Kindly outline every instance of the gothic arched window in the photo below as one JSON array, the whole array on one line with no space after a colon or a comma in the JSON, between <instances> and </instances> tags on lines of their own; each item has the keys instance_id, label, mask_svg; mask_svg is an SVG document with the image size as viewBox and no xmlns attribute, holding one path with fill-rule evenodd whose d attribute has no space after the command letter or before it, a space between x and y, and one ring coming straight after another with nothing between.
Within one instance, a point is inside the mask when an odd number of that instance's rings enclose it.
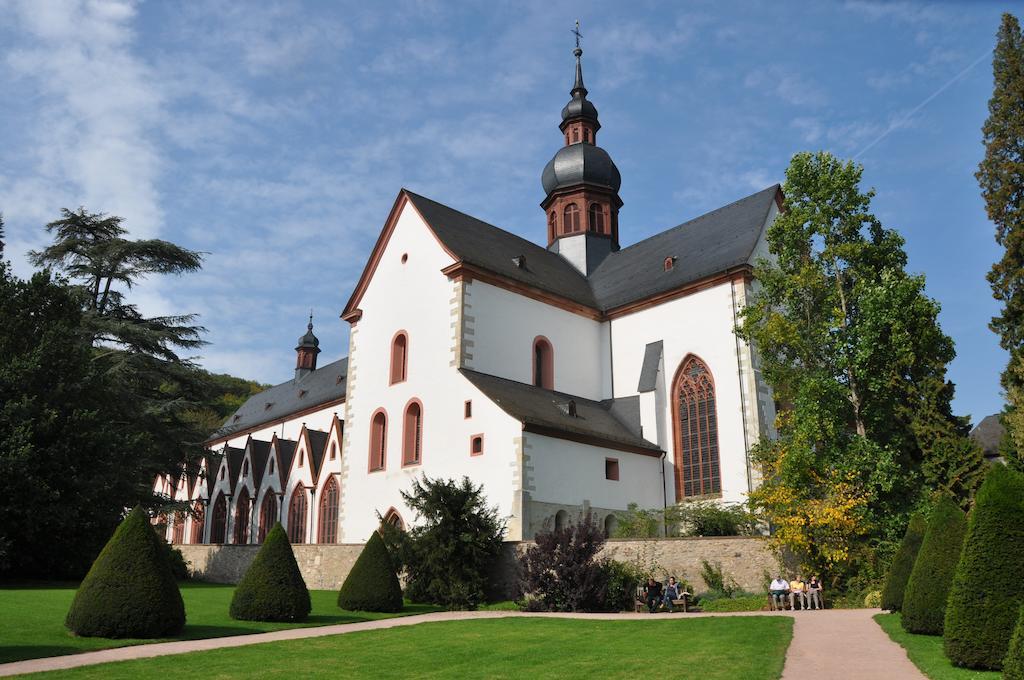
<instances>
[{"instance_id":1,"label":"gothic arched window","mask_svg":"<svg viewBox=\"0 0 1024 680\"><path fill-rule=\"evenodd\" d=\"M262 544L270 530L278 520L278 505L276 495L272 489L268 489L263 500L260 511L257 539L258 543Z\"/></svg>"},{"instance_id":2,"label":"gothic arched window","mask_svg":"<svg viewBox=\"0 0 1024 680\"><path fill-rule=\"evenodd\" d=\"M378 410L373 416L371 421L369 451L369 469L372 471L384 469L386 464L386 441L387 419L386 413L382 410Z\"/></svg>"},{"instance_id":3,"label":"gothic arched window","mask_svg":"<svg viewBox=\"0 0 1024 680\"><path fill-rule=\"evenodd\" d=\"M721 481L715 393L713 378L705 363L693 355L686 358L677 374L673 391L676 408L675 435L675 452L674 456L677 498L717 493L721 492Z\"/></svg>"},{"instance_id":4,"label":"gothic arched window","mask_svg":"<svg viewBox=\"0 0 1024 680\"><path fill-rule=\"evenodd\" d=\"M563 228L565 233L574 233L580 231L580 211L578 207L575 203L569 203L564 210L564 217Z\"/></svg>"},{"instance_id":5,"label":"gothic arched window","mask_svg":"<svg viewBox=\"0 0 1024 680\"><path fill-rule=\"evenodd\" d=\"M604 215L602 207L597 203L591 203L589 209L589 231L597 233L604 233Z\"/></svg>"},{"instance_id":6,"label":"gothic arched window","mask_svg":"<svg viewBox=\"0 0 1024 680\"><path fill-rule=\"evenodd\" d=\"M179 511L174 513L172 532L172 544L179 544L184 543L186 514L184 511Z\"/></svg>"},{"instance_id":7,"label":"gothic arched window","mask_svg":"<svg viewBox=\"0 0 1024 680\"><path fill-rule=\"evenodd\" d=\"M220 494L214 504L212 515L210 539L210 544L224 544L226 535L227 511L226 499L224 495Z\"/></svg>"},{"instance_id":8,"label":"gothic arched window","mask_svg":"<svg viewBox=\"0 0 1024 680\"><path fill-rule=\"evenodd\" d=\"M339 489L336 479L332 476L325 485L321 493L319 504L319 516L318 543L337 543L337 537L339 500Z\"/></svg>"},{"instance_id":9,"label":"gothic arched window","mask_svg":"<svg viewBox=\"0 0 1024 680\"><path fill-rule=\"evenodd\" d=\"M392 507L388 511L384 516L382 522L383 524L387 524L403 531L405 530L405 526L404 521L396 509Z\"/></svg>"},{"instance_id":10,"label":"gothic arched window","mask_svg":"<svg viewBox=\"0 0 1024 680\"><path fill-rule=\"evenodd\" d=\"M539 336L534 340L533 357L533 384L544 389L553 389L553 349L551 344L545 337Z\"/></svg>"},{"instance_id":11,"label":"gothic arched window","mask_svg":"<svg viewBox=\"0 0 1024 680\"><path fill-rule=\"evenodd\" d=\"M423 410L420 402L414 400L408 404L405 413L403 428L403 465L412 465L421 463L422 444Z\"/></svg>"},{"instance_id":12,"label":"gothic arched window","mask_svg":"<svg viewBox=\"0 0 1024 680\"><path fill-rule=\"evenodd\" d=\"M192 520L191 535L190 544L202 544L204 536L205 508L201 502L197 501L194 507L194 514Z\"/></svg>"},{"instance_id":13,"label":"gothic arched window","mask_svg":"<svg viewBox=\"0 0 1024 680\"><path fill-rule=\"evenodd\" d=\"M291 498L288 510L288 535L289 539L292 544L300 544L306 542L306 525L307 505L306 492L305 488L301 484L295 488Z\"/></svg>"},{"instance_id":14,"label":"gothic arched window","mask_svg":"<svg viewBox=\"0 0 1024 680\"><path fill-rule=\"evenodd\" d=\"M236 502L234 534L234 543L241 545L247 544L249 535L250 505L250 499L248 490L243 488Z\"/></svg>"},{"instance_id":15,"label":"gothic arched window","mask_svg":"<svg viewBox=\"0 0 1024 680\"><path fill-rule=\"evenodd\" d=\"M393 384L407 380L408 340L407 333L399 331L393 339L392 343L390 377L390 383Z\"/></svg>"}]
</instances>

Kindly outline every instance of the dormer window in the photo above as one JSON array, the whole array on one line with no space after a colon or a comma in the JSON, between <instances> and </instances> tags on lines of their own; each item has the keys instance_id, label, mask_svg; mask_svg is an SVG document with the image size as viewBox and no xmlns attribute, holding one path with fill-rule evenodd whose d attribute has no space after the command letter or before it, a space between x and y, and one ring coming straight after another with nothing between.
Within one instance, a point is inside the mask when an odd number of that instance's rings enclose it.
<instances>
[{"instance_id":1,"label":"dormer window","mask_svg":"<svg viewBox=\"0 0 1024 680\"><path fill-rule=\"evenodd\" d=\"M673 269L676 261L677 260L676 256L670 256L665 258L664 263L664 271L669 271Z\"/></svg>"},{"instance_id":2,"label":"dormer window","mask_svg":"<svg viewBox=\"0 0 1024 680\"><path fill-rule=\"evenodd\" d=\"M264 407L265 411L269 410L273 407L273 403L271 402L267 402Z\"/></svg>"},{"instance_id":3,"label":"dormer window","mask_svg":"<svg viewBox=\"0 0 1024 680\"><path fill-rule=\"evenodd\" d=\"M567 405L567 412L568 416L574 418L578 417L577 409L577 405L574 400L570 400Z\"/></svg>"},{"instance_id":4,"label":"dormer window","mask_svg":"<svg viewBox=\"0 0 1024 680\"><path fill-rule=\"evenodd\" d=\"M512 258L513 263L515 264L517 268L522 269L526 269L526 258L522 254Z\"/></svg>"},{"instance_id":5,"label":"dormer window","mask_svg":"<svg viewBox=\"0 0 1024 680\"><path fill-rule=\"evenodd\" d=\"M308 390L303 389L299 391L298 396L300 399L305 397L308 392Z\"/></svg>"}]
</instances>

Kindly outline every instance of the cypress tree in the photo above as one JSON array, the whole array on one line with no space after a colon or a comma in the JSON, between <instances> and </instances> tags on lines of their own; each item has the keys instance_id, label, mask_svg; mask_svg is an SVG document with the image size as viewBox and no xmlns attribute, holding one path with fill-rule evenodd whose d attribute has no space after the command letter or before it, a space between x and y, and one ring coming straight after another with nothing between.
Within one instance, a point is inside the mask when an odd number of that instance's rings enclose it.
<instances>
[{"instance_id":1,"label":"cypress tree","mask_svg":"<svg viewBox=\"0 0 1024 680\"><path fill-rule=\"evenodd\" d=\"M1003 680L1024 680L1024 608L1022 606L1010 643L1008 652L1003 662Z\"/></svg>"},{"instance_id":2,"label":"cypress tree","mask_svg":"<svg viewBox=\"0 0 1024 680\"><path fill-rule=\"evenodd\" d=\"M979 492L970 516L962 553L953 580L945 619L944 646L946 654L954 664L974 668L999 669L1007 652L1021 604L1024 600L1024 475L997 463L991 467Z\"/></svg>"},{"instance_id":3,"label":"cypress tree","mask_svg":"<svg viewBox=\"0 0 1024 680\"><path fill-rule=\"evenodd\" d=\"M994 264L988 275L994 297L1002 303L1002 310L992 321L989 327L1000 336L1000 345L1010 353L1009 364L1002 377L1011 407L1007 420L1019 450L1024 437L1024 41L1017 18L1006 12L1002 18L993 55L993 92L989 104L989 116L982 128L985 155L976 174L989 218L996 227L995 239L1004 250L1001 260Z\"/></svg>"},{"instance_id":4,"label":"cypress tree","mask_svg":"<svg viewBox=\"0 0 1024 680\"><path fill-rule=\"evenodd\" d=\"M122 638L155 638L175 635L183 629L185 622L184 603L168 562L162 542L151 526L146 515L140 507L136 507L118 527L95 561L76 593L64 624L77 635L91 637Z\"/></svg>"},{"instance_id":5,"label":"cypress tree","mask_svg":"<svg viewBox=\"0 0 1024 680\"><path fill-rule=\"evenodd\" d=\"M301 621L307 617L311 609L310 597L284 529L279 521L268 533L262 546L235 590L230 607L230 615L233 619L263 621Z\"/></svg>"},{"instance_id":6,"label":"cypress tree","mask_svg":"<svg viewBox=\"0 0 1024 680\"><path fill-rule=\"evenodd\" d=\"M924 516L916 512L910 519L903 539L893 559L883 588L881 600L881 608L892 611L897 611L901 610L907 584L923 539L927 524Z\"/></svg>"},{"instance_id":7,"label":"cypress tree","mask_svg":"<svg viewBox=\"0 0 1024 680\"><path fill-rule=\"evenodd\" d=\"M402 592L387 548L379 532L375 531L360 554L339 591L338 604L342 609L362 611L387 612L401 612L403 605Z\"/></svg>"},{"instance_id":8,"label":"cypress tree","mask_svg":"<svg viewBox=\"0 0 1024 680\"><path fill-rule=\"evenodd\" d=\"M926 531L907 585L902 608L902 626L910 633L942 635L947 598L966 530L966 516L951 497L942 494L931 510Z\"/></svg>"}]
</instances>

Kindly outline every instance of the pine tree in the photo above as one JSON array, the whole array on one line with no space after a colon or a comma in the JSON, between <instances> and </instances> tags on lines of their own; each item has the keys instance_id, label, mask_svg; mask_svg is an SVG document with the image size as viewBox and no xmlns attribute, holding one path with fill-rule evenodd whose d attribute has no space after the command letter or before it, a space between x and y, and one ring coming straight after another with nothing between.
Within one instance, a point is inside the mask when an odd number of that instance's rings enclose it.
<instances>
[{"instance_id":1,"label":"pine tree","mask_svg":"<svg viewBox=\"0 0 1024 680\"><path fill-rule=\"evenodd\" d=\"M303 579L284 529L278 521L268 533L261 548L236 588L230 606L230 616L235 619L261 621L302 621L307 617L311 609L310 595Z\"/></svg>"},{"instance_id":2,"label":"pine tree","mask_svg":"<svg viewBox=\"0 0 1024 680\"><path fill-rule=\"evenodd\" d=\"M1010 644L1008 652L1003 662L1002 674L1003 680L1024 680L1024 606L1022 606L1017 621Z\"/></svg>"},{"instance_id":3,"label":"pine tree","mask_svg":"<svg viewBox=\"0 0 1024 680\"><path fill-rule=\"evenodd\" d=\"M1002 18L993 55L994 88L989 104L989 116L982 128L985 154L976 174L986 206L988 216L996 228L996 242L1005 249L1001 260L994 264L988 276L995 298L1004 305L999 315L993 318L989 327L1000 336L1000 345L1010 353L1009 365L1002 378L1011 403L1021 415L1010 420L1018 450L1024 450L1024 414L1020 411L1024 403L1024 41L1017 18L1007 12Z\"/></svg>"},{"instance_id":4,"label":"pine tree","mask_svg":"<svg viewBox=\"0 0 1024 680\"><path fill-rule=\"evenodd\" d=\"M882 593L881 608L892 611L900 611L902 607L906 586L923 539L927 524L923 515L917 513L911 516L904 538L892 561Z\"/></svg>"},{"instance_id":5,"label":"pine tree","mask_svg":"<svg viewBox=\"0 0 1024 680\"><path fill-rule=\"evenodd\" d=\"M171 570L161 539L154 532L144 511L137 506L119 526L80 585L67 615L65 625L79 636L115 638L154 638L175 635L183 629L185 622L184 604Z\"/></svg>"},{"instance_id":6,"label":"pine tree","mask_svg":"<svg viewBox=\"0 0 1024 680\"><path fill-rule=\"evenodd\" d=\"M948 595L966 531L966 515L949 495L942 495L931 510L926 531L905 592L901 619L904 629L912 633L935 635L942 634Z\"/></svg>"},{"instance_id":7,"label":"pine tree","mask_svg":"<svg viewBox=\"0 0 1024 680\"><path fill-rule=\"evenodd\" d=\"M944 646L947 656L957 665L975 668L999 669L1003 662L1024 596L1024 475L997 463L991 467L977 495L975 505L971 513L962 552L953 580L946 613L944 633Z\"/></svg>"},{"instance_id":8,"label":"pine tree","mask_svg":"<svg viewBox=\"0 0 1024 680\"><path fill-rule=\"evenodd\" d=\"M402 591L387 547L379 532L375 531L364 547L340 589L338 599L338 606L345 610L384 612L401 612L403 605Z\"/></svg>"}]
</instances>

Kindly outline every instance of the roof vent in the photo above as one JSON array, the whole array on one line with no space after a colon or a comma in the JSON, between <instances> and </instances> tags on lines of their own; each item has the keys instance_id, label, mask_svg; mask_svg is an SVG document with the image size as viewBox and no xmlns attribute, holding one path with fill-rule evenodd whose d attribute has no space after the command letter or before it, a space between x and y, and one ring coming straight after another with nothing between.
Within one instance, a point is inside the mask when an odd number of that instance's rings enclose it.
<instances>
[{"instance_id":1,"label":"roof vent","mask_svg":"<svg viewBox=\"0 0 1024 680\"><path fill-rule=\"evenodd\" d=\"M336 384L340 384L345 380L346 374L338 374L336 378Z\"/></svg>"},{"instance_id":2,"label":"roof vent","mask_svg":"<svg viewBox=\"0 0 1024 680\"><path fill-rule=\"evenodd\" d=\"M237 422L241 419L241 415L236 414L236 415L233 416L233 422Z\"/></svg>"},{"instance_id":3,"label":"roof vent","mask_svg":"<svg viewBox=\"0 0 1024 680\"><path fill-rule=\"evenodd\" d=\"M673 269L678 258L675 256L670 256L665 258L664 263L664 271L670 271Z\"/></svg>"},{"instance_id":4,"label":"roof vent","mask_svg":"<svg viewBox=\"0 0 1024 680\"><path fill-rule=\"evenodd\" d=\"M512 258L513 263L520 269L526 269L526 259L524 255L519 255Z\"/></svg>"},{"instance_id":5,"label":"roof vent","mask_svg":"<svg viewBox=\"0 0 1024 680\"><path fill-rule=\"evenodd\" d=\"M274 405L273 402L267 402L264 407L265 411L270 410L273 406Z\"/></svg>"},{"instance_id":6,"label":"roof vent","mask_svg":"<svg viewBox=\"0 0 1024 680\"><path fill-rule=\"evenodd\" d=\"M575 418L579 417L578 415L576 402L574 400L570 400L564 404L558 404L558 408L565 414L570 417Z\"/></svg>"},{"instance_id":7,"label":"roof vent","mask_svg":"<svg viewBox=\"0 0 1024 680\"><path fill-rule=\"evenodd\" d=\"M298 394L298 396L300 399L305 397L309 390L301 389Z\"/></svg>"}]
</instances>

